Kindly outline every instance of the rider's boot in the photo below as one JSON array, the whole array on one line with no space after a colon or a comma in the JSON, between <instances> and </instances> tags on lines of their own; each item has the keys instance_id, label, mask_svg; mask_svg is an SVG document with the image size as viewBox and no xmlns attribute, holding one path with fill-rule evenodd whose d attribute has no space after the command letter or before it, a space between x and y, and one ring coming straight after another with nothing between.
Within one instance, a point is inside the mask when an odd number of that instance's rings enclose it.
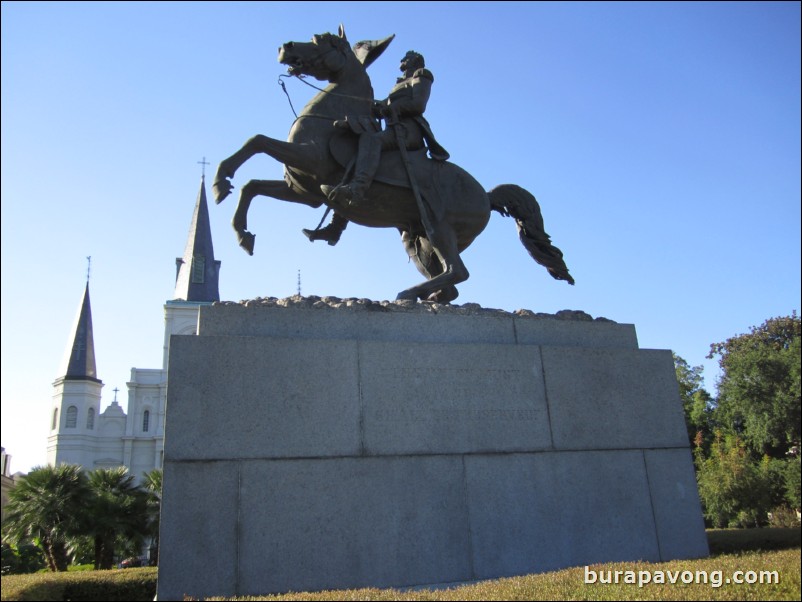
<instances>
[{"instance_id":1,"label":"rider's boot","mask_svg":"<svg viewBox=\"0 0 802 602\"><path fill-rule=\"evenodd\" d=\"M304 229L302 231L305 236L312 242L319 240L325 240L331 246L336 245L339 240L342 233L347 226L348 220L335 212L329 225L325 227L314 230Z\"/></svg>"}]
</instances>

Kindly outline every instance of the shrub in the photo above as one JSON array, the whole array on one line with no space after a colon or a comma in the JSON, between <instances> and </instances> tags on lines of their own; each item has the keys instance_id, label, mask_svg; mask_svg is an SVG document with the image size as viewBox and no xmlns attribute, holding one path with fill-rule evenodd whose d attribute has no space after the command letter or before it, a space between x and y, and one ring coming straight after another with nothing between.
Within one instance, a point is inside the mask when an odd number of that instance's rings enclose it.
<instances>
[{"instance_id":1,"label":"shrub","mask_svg":"<svg viewBox=\"0 0 802 602\"><path fill-rule=\"evenodd\" d=\"M792 528L800 525L800 520L797 514L797 511L787 506L780 506L773 509L769 514L769 523L772 527L783 528Z\"/></svg>"},{"instance_id":2,"label":"shrub","mask_svg":"<svg viewBox=\"0 0 802 602\"><path fill-rule=\"evenodd\" d=\"M136 601L151 602L156 595L157 569L148 567L128 570L101 570L59 573L44 573L3 577L2 592L2 599L12 601L22 600L51 601L72 600L91 601Z\"/></svg>"},{"instance_id":3,"label":"shrub","mask_svg":"<svg viewBox=\"0 0 802 602\"><path fill-rule=\"evenodd\" d=\"M2 545L2 575L21 574L33 573L45 567L45 561L41 550L36 546L30 543L25 543L15 546L4 543Z\"/></svg>"}]
</instances>

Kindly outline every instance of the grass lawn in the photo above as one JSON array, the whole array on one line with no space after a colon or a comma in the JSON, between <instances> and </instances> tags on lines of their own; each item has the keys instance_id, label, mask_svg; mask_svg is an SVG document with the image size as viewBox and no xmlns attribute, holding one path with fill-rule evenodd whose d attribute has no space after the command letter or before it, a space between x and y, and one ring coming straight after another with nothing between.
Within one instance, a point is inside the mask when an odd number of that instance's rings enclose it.
<instances>
[{"instance_id":1,"label":"grass lawn","mask_svg":"<svg viewBox=\"0 0 802 602\"><path fill-rule=\"evenodd\" d=\"M279 600L283 601L318 600L328 601L369 600L658 600L800 600L800 542L802 535L801 529L750 529L746 530L707 530L711 556L705 559L654 563L611 563L589 567L588 581L596 574L596 583L586 584L585 567L526 576L487 581L446 589L401 591L392 589L362 589L288 594L272 596L226 598L209 598L209 600ZM615 581L618 570L618 583L598 583L601 579ZM648 574L651 583L641 586L637 583L646 579ZM690 577L695 583L684 584ZM735 583L751 580L755 583Z\"/></svg>"}]
</instances>

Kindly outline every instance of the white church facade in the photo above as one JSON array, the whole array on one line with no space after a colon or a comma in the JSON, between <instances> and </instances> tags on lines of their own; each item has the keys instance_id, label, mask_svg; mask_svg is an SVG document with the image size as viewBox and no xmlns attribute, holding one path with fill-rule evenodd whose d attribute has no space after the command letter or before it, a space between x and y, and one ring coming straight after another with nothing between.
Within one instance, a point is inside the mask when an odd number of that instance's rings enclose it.
<instances>
[{"instance_id":1,"label":"white church facade","mask_svg":"<svg viewBox=\"0 0 802 602\"><path fill-rule=\"evenodd\" d=\"M176 260L176 279L174 299L166 301L164 308L165 328L162 367L149 369L132 368L130 380L127 384L128 401L126 413L117 400L117 389L113 402L100 413L102 383L96 371L89 287L87 283L59 374L54 384L47 448L47 461L51 466L63 463L79 464L87 470L124 466L139 480L144 473L162 466L170 336L175 335L196 335L199 307L219 301L219 279L220 263L214 257L204 179L202 179L194 210L184 255Z\"/></svg>"}]
</instances>

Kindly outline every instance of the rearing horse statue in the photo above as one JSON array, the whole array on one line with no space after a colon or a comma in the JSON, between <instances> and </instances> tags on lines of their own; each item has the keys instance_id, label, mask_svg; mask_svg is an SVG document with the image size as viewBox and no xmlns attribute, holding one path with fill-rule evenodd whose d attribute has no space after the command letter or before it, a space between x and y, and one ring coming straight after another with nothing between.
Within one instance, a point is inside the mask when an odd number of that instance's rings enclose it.
<instances>
[{"instance_id":1,"label":"rearing horse statue","mask_svg":"<svg viewBox=\"0 0 802 602\"><path fill-rule=\"evenodd\" d=\"M366 69L385 49L392 39L360 42L351 48L341 25L337 36L327 33L313 36L311 43L288 42L279 49L278 62L287 65L290 75L309 75L330 84L307 104L293 124L286 143L260 134L248 140L241 149L220 163L213 186L214 199L219 203L232 191L231 180L240 166L257 153L264 153L285 164L285 180L251 180L243 186L232 223L240 245L252 255L255 238L247 229L247 214L252 198L261 195L318 208L324 204L352 222L365 226L399 229L408 255L427 280L398 293L398 300L427 300L448 304L459 296L456 285L468 279L469 273L459 256L486 227L492 209L516 220L520 239L530 255L556 279L575 284L562 258L562 252L552 244L544 228L539 206L533 195L517 185L501 185L488 192L468 173L453 163L426 159L424 149L401 157L399 151L384 151L380 170L362 203L326 198L320 185L333 186L346 180L356 152L357 136L350 130L335 126L335 122L363 123L371 119L374 94ZM414 176L406 170L412 166Z\"/></svg>"}]
</instances>

